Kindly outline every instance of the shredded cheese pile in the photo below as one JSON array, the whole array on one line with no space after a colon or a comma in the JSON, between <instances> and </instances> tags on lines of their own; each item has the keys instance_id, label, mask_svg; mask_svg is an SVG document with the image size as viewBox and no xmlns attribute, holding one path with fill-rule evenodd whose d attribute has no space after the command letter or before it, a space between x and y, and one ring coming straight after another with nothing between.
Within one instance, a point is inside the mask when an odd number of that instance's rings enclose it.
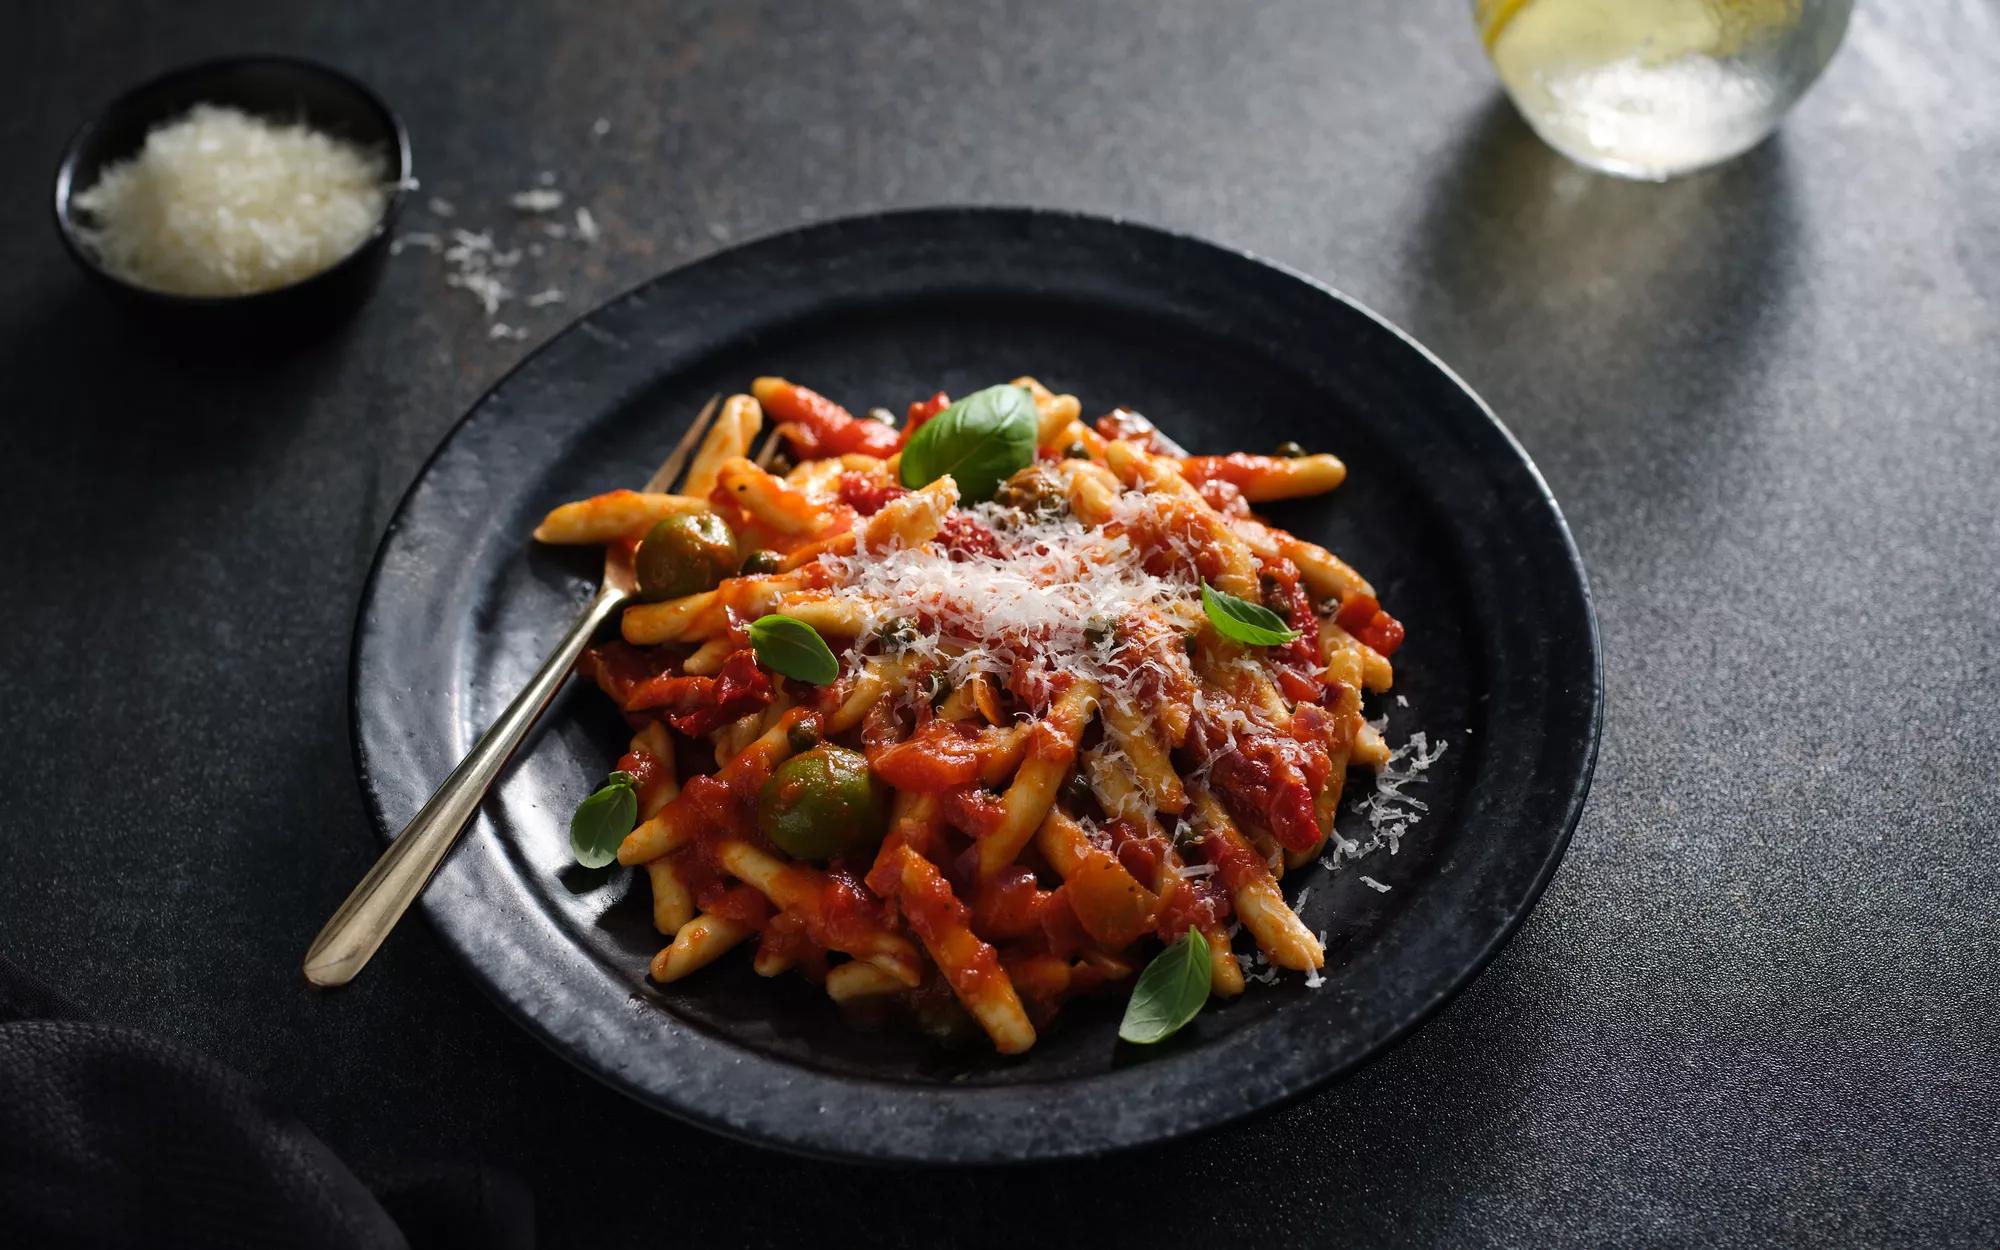
<instances>
[{"instance_id":1,"label":"shredded cheese pile","mask_svg":"<svg viewBox=\"0 0 2000 1250\"><path fill-rule=\"evenodd\" d=\"M1118 647L1102 628L1141 611L1199 614L1198 583L1150 574L1127 537L1084 526L1069 516L1025 520L1020 512L983 503L965 510L992 531L1002 552L998 558L976 553L953 555L936 542L864 557L826 561L843 595L864 604L867 624L863 644L905 620L919 625L915 641L905 644L914 657L936 660L945 679L955 687L979 673L1005 682L1018 666L1047 678L1063 674L1096 681L1112 697L1126 694L1145 669L1161 667L1161 661Z\"/></svg>"},{"instance_id":2,"label":"shredded cheese pile","mask_svg":"<svg viewBox=\"0 0 2000 1250\"><path fill-rule=\"evenodd\" d=\"M94 223L81 232L87 245L107 271L133 284L168 293L199 296L242 295L284 287L333 266L356 249L381 222L388 196L386 164L381 156L301 124L278 125L232 108L198 105L182 118L152 130L136 158L110 166L73 204Z\"/></svg>"}]
</instances>

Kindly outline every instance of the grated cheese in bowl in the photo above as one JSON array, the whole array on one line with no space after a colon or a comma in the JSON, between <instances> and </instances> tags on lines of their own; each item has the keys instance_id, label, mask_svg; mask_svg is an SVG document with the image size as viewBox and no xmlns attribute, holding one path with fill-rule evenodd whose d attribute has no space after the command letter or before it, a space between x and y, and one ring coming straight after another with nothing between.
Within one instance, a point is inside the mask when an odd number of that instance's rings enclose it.
<instances>
[{"instance_id":1,"label":"grated cheese in bowl","mask_svg":"<svg viewBox=\"0 0 2000 1250\"><path fill-rule=\"evenodd\" d=\"M278 124L233 108L205 104L151 130L136 157L106 167L94 184L74 198L74 206L90 218L77 232L100 265L113 276L137 286L169 294L212 297L246 295L288 286L334 266L363 244L381 223L390 195L388 168L383 156L300 123Z\"/></svg>"}]
</instances>

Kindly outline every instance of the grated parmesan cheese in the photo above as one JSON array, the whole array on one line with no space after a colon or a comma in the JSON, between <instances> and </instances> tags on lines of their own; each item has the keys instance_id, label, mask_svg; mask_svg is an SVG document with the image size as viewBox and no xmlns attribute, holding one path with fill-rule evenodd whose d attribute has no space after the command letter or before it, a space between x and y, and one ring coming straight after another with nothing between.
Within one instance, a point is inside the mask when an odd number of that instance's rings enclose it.
<instances>
[{"instance_id":1,"label":"grated parmesan cheese","mask_svg":"<svg viewBox=\"0 0 2000 1250\"><path fill-rule=\"evenodd\" d=\"M515 193L510 198L510 203L516 210L526 213L535 214L551 212L563 205L565 197L561 191L545 188L538 188Z\"/></svg>"},{"instance_id":2,"label":"grated parmesan cheese","mask_svg":"<svg viewBox=\"0 0 2000 1250\"><path fill-rule=\"evenodd\" d=\"M199 104L181 118L152 129L137 157L107 167L73 202L93 223L79 232L96 259L113 275L147 289L192 296L243 295L285 287L327 269L349 255L377 229L388 201L387 165L380 155L301 124L278 125L233 108Z\"/></svg>"},{"instance_id":3,"label":"grated parmesan cheese","mask_svg":"<svg viewBox=\"0 0 2000 1250\"><path fill-rule=\"evenodd\" d=\"M1354 810L1368 820L1372 834L1366 842L1336 836L1337 848L1321 858L1322 867L1337 871L1341 858L1358 859L1386 845L1392 855L1399 853L1401 840L1429 809L1429 804L1402 789L1417 780L1445 753L1446 742L1430 743L1425 732L1417 731L1392 751L1386 764L1375 774L1375 789L1358 803ZM1370 722L1380 730L1387 722L1386 716Z\"/></svg>"},{"instance_id":4,"label":"grated parmesan cheese","mask_svg":"<svg viewBox=\"0 0 2000 1250\"><path fill-rule=\"evenodd\" d=\"M1017 666L1049 678L1064 673L1097 681L1107 698L1128 698L1147 671L1161 677L1172 660L1148 650L1091 645L1084 637L1095 621L1120 620L1145 608L1185 610L1197 589L1191 581L1148 574L1141 554L1123 534L1111 535L1065 516L1019 523L1019 514L991 503L965 509L994 532L1001 551L999 558L971 554L956 561L936 544L898 549L876 556L824 560L840 586L835 596L857 601L864 608L864 644L900 618L920 622L919 636L907 647L916 657L936 660L947 683L957 686L981 673L1004 682Z\"/></svg>"}]
</instances>

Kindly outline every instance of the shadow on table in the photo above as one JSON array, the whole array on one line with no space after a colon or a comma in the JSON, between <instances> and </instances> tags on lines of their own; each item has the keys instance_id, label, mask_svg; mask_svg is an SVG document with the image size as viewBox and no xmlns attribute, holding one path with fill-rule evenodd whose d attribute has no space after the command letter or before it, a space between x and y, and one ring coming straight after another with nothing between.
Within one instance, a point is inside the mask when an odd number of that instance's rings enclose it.
<instances>
[{"instance_id":1,"label":"shadow on table","mask_svg":"<svg viewBox=\"0 0 2000 1250\"><path fill-rule=\"evenodd\" d=\"M107 474L129 473L169 485L177 472L254 459L253 449L266 440L289 437L287 412L298 408L301 394L319 388L342 361L346 327L335 325L315 337L214 335L138 313L79 283L29 303L12 321L0 325L0 367L8 376L50 379L43 391L45 409L6 413L9 437L25 450L92 457Z\"/></svg>"},{"instance_id":2,"label":"shadow on table","mask_svg":"<svg viewBox=\"0 0 2000 1250\"><path fill-rule=\"evenodd\" d=\"M1408 267L1417 284L1412 328L1489 389L1503 419L1533 447L1586 464L1660 449L1648 422L1671 416L1670 453L1634 482L1652 482L1664 497L1729 457L1749 419L1730 404L1760 372L1784 324L1805 234L1781 136L1714 170L1659 184L1634 182L1588 172L1545 146L1496 91L1442 158L1410 237ZM1577 440L1584 448L1568 449L1556 440Z\"/></svg>"}]
</instances>

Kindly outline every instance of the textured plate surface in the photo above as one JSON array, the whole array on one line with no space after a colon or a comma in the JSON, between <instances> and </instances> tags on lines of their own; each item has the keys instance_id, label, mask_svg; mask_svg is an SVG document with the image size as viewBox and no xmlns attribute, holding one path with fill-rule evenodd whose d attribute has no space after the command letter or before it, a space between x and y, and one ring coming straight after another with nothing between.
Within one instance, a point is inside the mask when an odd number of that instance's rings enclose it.
<instances>
[{"instance_id":1,"label":"textured plate surface","mask_svg":"<svg viewBox=\"0 0 2000 1250\"><path fill-rule=\"evenodd\" d=\"M560 697L423 899L430 920L494 998L555 1051L634 1097L709 1128L808 1152L876 1160L993 1162L1097 1153L1210 1127L1294 1096L1367 1060L1464 986L1515 930L1557 865L1588 788L1602 701L1596 629L1583 572L1559 511L1527 457L1477 398L1422 348L1342 295L1251 257L1149 228L1076 215L996 209L905 212L829 223L750 243L663 276L587 316L509 375L466 416L423 470L389 526L359 609L352 664L353 727L363 792L384 837L398 830L528 675L590 590L595 553L535 548L526 534L554 503L642 480L705 398L767 372L794 377L856 406L896 406L941 388L958 394L1026 371L1083 399L1087 416L1119 404L1142 410L1193 452L1266 449L1290 438L1347 460L1349 481L1328 497L1265 509L1276 522L1335 549L1362 570L1409 629L1394 697L1370 699L1394 743L1420 730L1448 749L1412 792L1430 807L1400 849L1332 874L1317 866L1286 877L1288 896L1311 887L1302 915L1329 938L1326 984L1309 990L1294 976L1207 1011L1173 1041L1145 1052L1116 1043L1117 1001L1074 1004L1026 1057L940 1051L911 1036L853 1031L802 978L761 979L738 957L667 989L644 976L656 947L642 878L570 864L565 821L623 748L622 724L595 691L575 684ZM1366 834L1349 798L1340 829Z\"/></svg>"}]
</instances>

